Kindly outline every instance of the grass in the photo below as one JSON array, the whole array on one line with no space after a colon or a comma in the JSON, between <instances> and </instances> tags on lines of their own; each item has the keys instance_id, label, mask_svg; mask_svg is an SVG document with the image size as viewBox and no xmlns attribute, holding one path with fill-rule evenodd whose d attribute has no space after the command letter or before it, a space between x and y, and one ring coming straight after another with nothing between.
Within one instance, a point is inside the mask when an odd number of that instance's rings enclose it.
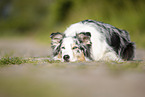
<instances>
[{"instance_id":1,"label":"grass","mask_svg":"<svg viewBox=\"0 0 145 97\"><path fill-rule=\"evenodd\" d=\"M34 57L30 58L14 57L10 57L6 56L8 57L4 57L0 59L0 66L5 67L3 66L12 65L17 65L26 64L24 63L29 64L37 65L44 64L51 64L50 67L61 68L71 68L84 69L88 69L93 68L93 69L97 68L100 64L103 65L104 63L106 67L110 69L108 70L115 71L124 71L129 70L144 71L144 62L139 61L125 62L80 62L66 63L62 63L62 62L49 59L37 58Z\"/></svg>"},{"instance_id":2,"label":"grass","mask_svg":"<svg viewBox=\"0 0 145 97\"><path fill-rule=\"evenodd\" d=\"M0 66L13 65L18 65L26 63L31 64L35 64L48 63L60 63L60 61L51 60L47 59L41 59L34 57L28 58L16 57L12 57L7 56L0 58Z\"/></svg>"},{"instance_id":3,"label":"grass","mask_svg":"<svg viewBox=\"0 0 145 97\"><path fill-rule=\"evenodd\" d=\"M0 59L0 66L9 65L13 64L13 65L17 64L21 64L26 63L29 61L24 59L23 59L19 57L4 57Z\"/></svg>"}]
</instances>

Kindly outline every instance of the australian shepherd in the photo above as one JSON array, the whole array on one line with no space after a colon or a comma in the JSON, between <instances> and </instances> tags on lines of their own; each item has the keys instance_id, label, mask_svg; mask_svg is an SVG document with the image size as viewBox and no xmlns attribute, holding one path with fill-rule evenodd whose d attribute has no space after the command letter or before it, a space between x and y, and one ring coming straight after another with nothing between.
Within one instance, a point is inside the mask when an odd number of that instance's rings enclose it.
<instances>
[{"instance_id":1,"label":"australian shepherd","mask_svg":"<svg viewBox=\"0 0 145 97\"><path fill-rule=\"evenodd\" d=\"M134 56L135 45L134 43L130 41L130 37L128 32L124 30L119 29L109 24L92 20L85 20L74 24L73 24L64 31L64 33L56 32L57 33L52 33L50 37L51 37L52 40L51 45L53 52L53 59L55 60L59 60L63 62L86 61L92 61L90 60L97 61L109 61L107 60L116 61L133 60Z\"/></svg>"}]
</instances>

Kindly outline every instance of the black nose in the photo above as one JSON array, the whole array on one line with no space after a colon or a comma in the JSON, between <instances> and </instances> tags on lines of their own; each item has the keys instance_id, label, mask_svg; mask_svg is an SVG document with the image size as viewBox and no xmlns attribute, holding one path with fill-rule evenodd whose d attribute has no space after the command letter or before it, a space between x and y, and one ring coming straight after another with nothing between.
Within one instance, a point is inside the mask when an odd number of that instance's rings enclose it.
<instances>
[{"instance_id":1,"label":"black nose","mask_svg":"<svg viewBox=\"0 0 145 97\"><path fill-rule=\"evenodd\" d=\"M69 62L70 56L68 55L64 55L63 58L66 62Z\"/></svg>"}]
</instances>

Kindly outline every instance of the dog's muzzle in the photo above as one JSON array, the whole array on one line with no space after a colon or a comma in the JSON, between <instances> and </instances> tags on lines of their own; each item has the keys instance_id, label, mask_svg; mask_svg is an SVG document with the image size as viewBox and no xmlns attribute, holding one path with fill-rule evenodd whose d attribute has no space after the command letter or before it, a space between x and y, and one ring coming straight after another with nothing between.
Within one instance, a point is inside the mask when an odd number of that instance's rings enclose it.
<instances>
[{"instance_id":1,"label":"dog's muzzle","mask_svg":"<svg viewBox=\"0 0 145 97\"><path fill-rule=\"evenodd\" d=\"M63 57L64 61L69 62L70 56L68 55L64 55Z\"/></svg>"}]
</instances>

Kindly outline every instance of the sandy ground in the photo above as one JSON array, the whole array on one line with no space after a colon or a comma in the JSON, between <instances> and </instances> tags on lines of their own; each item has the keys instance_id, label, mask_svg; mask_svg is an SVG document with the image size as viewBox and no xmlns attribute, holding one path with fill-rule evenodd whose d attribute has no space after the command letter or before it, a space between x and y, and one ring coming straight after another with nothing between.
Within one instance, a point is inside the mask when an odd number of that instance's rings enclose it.
<instances>
[{"instance_id":1,"label":"sandy ground","mask_svg":"<svg viewBox=\"0 0 145 97\"><path fill-rule=\"evenodd\" d=\"M131 70L123 71L111 71L107 68L106 63L102 62L86 62L84 63L50 63L30 64L12 65L4 67L0 67L0 97L145 97L145 72L143 71L129 71ZM24 40L8 40L2 39L4 40L0 40L0 57L7 55L27 58L32 57L43 57L50 56L52 51L51 50L49 44L47 45L38 44L30 39ZM144 62L145 58L145 50L141 49L137 49L136 51L136 55L135 60L138 60Z\"/></svg>"}]
</instances>

